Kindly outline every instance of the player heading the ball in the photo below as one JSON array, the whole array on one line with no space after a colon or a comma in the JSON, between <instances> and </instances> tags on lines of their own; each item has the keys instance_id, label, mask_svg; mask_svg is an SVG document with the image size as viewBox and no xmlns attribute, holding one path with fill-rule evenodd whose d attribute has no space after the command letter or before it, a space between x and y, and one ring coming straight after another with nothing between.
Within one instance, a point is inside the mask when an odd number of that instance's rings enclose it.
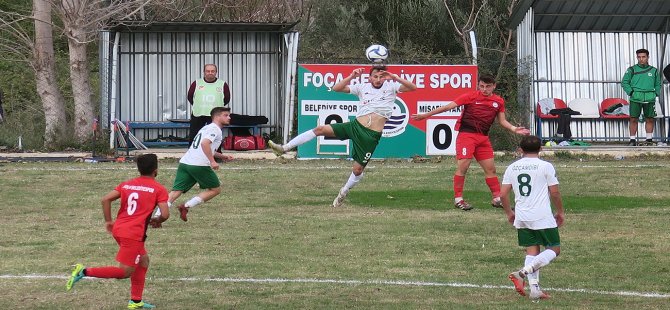
<instances>
[{"instance_id":1,"label":"player heading the ball","mask_svg":"<svg viewBox=\"0 0 670 310\"><path fill-rule=\"evenodd\" d=\"M322 125L302 133L284 145L276 144L269 140L269 145L278 156L319 136L335 138L342 140L352 139L353 143L353 152L352 157L354 161L351 175L339 192L332 204L333 208L341 206L350 189L354 187L361 179L365 167L368 163L380 140L385 123L391 117L396 98L398 92L407 92L417 90L415 84L387 70L386 66L380 65L373 65L369 70L370 77L369 82L351 85L352 80L361 76L365 69L361 68L354 69L351 74L333 86L333 91L349 93L359 98L359 108L355 121Z\"/></svg>"}]
</instances>

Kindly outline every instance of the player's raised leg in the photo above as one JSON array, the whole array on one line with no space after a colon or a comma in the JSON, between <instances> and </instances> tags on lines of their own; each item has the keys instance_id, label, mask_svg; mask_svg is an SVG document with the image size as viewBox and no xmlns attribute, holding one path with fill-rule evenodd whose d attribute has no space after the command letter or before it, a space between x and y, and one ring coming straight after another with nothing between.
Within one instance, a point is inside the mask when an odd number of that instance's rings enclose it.
<instances>
[{"instance_id":1,"label":"player's raised leg","mask_svg":"<svg viewBox=\"0 0 670 310\"><path fill-rule=\"evenodd\" d=\"M304 132L300 134L294 138L284 145L275 143L269 140L268 145L273 151L277 156L279 156L301 145L310 141L316 137L319 136L334 137L334 133L332 127L329 125L321 125L323 126L318 126L313 129Z\"/></svg>"}]
</instances>

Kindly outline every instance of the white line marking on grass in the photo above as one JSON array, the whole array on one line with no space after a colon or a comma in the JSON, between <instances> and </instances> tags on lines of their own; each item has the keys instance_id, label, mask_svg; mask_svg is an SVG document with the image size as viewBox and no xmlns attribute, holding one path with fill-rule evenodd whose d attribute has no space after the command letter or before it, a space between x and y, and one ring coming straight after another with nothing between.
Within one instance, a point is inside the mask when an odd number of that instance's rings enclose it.
<instances>
[{"instance_id":1,"label":"white line marking on grass","mask_svg":"<svg viewBox=\"0 0 670 310\"><path fill-rule=\"evenodd\" d=\"M149 278L154 281L179 282L216 282L239 283L305 283L328 284L361 285L378 285L401 286L453 287L464 288L497 289L513 290L514 286L490 285L486 285L452 282L447 283L437 282L405 281L381 280L349 280L327 279L305 279L299 278L295 279L267 278L263 279L243 278L206 278L188 277L186 278ZM545 286L544 290L549 291L576 293L581 293L595 295L609 295L652 298L670 298L670 294L653 292L617 291L611 291L584 289L566 288L546 288ZM0 279L58 279L65 280L69 278L68 276L58 275L49 275L29 274L27 275L0 275Z\"/></svg>"},{"instance_id":2,"label":"white line marking on grass","mask_svg":"<svg viewBox=\"0 0 670 310\"><path fill-rule=\"evenodd\" d=\"M290 167L282 166L278 167L268 166L233 167L228 167L220 166L219 170L312 170L335 169L350 169L350 166L320 166L298 167ZM119 170L119 171L126 170L137 170L137 167L88 167L84 168L68 167L59 168L41 167L39 168L36 167L32 168L11 168L4 171L86 171ZM163 167L159 170L177 170L177 167ZM377 168L374 166L368 166L371 168ZM430 167L434 169L438 167Z\"/></svg>"},{"instance_id":3,"label":"white line marking on grass","mask_svg":"<svg viewBox=\"0 0 670 310\"><path fill-rule=\"evenodd\" d=\"M234 167L227 167L224 165L219 168L219 170L228 170L232 171L239 170L305 170L324 170L349 169L349 166L334 166L330 165L326 166L317 165L303 166L272 166L274 165L262 166ZM137 168L133 166L121 167L100 167L102 166L81 168L77 167L51 167L45 166L43 167L20 168L6 167L9 169L0 169L0 171L92 171L115 170L121 171L126 170L136 170ZM561 168L601 168L605 169L620 168L630 169L631 168L661 168L670 167L670 163L666 164L660 163L656 164L616 165L610 166L604 165L582 164L577 164L573 165L567 164L558 164L554 167ZM366 167L368 170L373 169L443 169L449 166L430 166L417 164L409 166L397 166L389 163L389 165L379 166L370 165ZM171 167L162 167L161 170L177 170L176 166ZM507 165L497 165L498 168L503 169L507 168Z\"/></svg>"}]
</instances>

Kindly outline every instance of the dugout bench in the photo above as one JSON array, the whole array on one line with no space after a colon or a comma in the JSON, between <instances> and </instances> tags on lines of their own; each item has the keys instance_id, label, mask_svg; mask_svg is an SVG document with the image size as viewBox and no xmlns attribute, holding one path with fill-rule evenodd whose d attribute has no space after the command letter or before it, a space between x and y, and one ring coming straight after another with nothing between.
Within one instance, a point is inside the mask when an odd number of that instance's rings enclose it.
<instances>
[{"instance_id":1,"label":"dugout bench","mask_svg":"<svg viewBox=\"0 0 670 310\"><path fill-rule=\"evenodd\" d=\"M188 132L190 125L188 120L180 120L176 121L130 121L126 123L128 131L139 138L146 147L158 147L175 146L186 147L189 145L188 138ZM140 136L138 136L136 130L157 130L162 133L165 130L182 130L186 132L185 137L183 138L172 135L164 135L158 134L158 138L146 140L142 138L147 138L147 132L145 132ZM232 128L242 128L251 129L251 135L260 135L263 128L273 128L274 126L267 124L259 124L255 125L226 125L222 130L226 136L225 130Z\"/></svg>"}]
</instances>

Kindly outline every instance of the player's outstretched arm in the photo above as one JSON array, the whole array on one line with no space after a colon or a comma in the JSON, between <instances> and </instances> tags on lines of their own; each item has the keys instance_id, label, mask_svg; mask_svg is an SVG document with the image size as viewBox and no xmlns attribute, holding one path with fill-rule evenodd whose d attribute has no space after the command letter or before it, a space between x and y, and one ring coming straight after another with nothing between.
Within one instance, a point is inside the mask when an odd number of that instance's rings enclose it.
<instances>
[{"instance_id":1,"label":"player's outstretched arm","mask_svg":"<svg viewBox=\"0 0 670 310\"><path fill-rule=\"evenodd\" d=\"M447 104L447 105L434 109L429 112L421 114L414 114L410 117L414 120L422 120L434 115L437 114L451 110L457 107L457 103L452 101Z\"/></svg>"},{"instance_id":2,"label":"player's outstretched arm","mask_svg":"<svg viewBox=\"0 0 670 310\"><path fill-rule=\"evenodd\" d=\"M516 134L524 135L528 135L530 134L530 130L522 126L515 126L510 123L506 120L506 117L504 112L499 112L497 117L499 122L502 127L507 129Z\"/></svg>"},{"instance_id":3,"label":"player's outstretched arm","mask_svg":"<svg viewBox=\"0 0 670 310\"><path fill-rule=\"evenodd\" d=\"M399 89L400 92L408 92L413 91L417 89L417 86L413 83L395 74L388 71L381 71L382 76L388 80L391 80L400 83L401 85Z\"/></svg>"},{"instance_id":4,"label":"player's outstretched arm","mask_svg":"<svg viewBox=\"0 0 670 310\"><path fill-rule=\"evenodd\" d=\"M358 68L353 70L351 74L337 83L332 87L332 90L338 92L342 92L349 93L350 91L349 85L352 79L361 76L365 69L363 68Z\"/></svg>"}]
</instances>

